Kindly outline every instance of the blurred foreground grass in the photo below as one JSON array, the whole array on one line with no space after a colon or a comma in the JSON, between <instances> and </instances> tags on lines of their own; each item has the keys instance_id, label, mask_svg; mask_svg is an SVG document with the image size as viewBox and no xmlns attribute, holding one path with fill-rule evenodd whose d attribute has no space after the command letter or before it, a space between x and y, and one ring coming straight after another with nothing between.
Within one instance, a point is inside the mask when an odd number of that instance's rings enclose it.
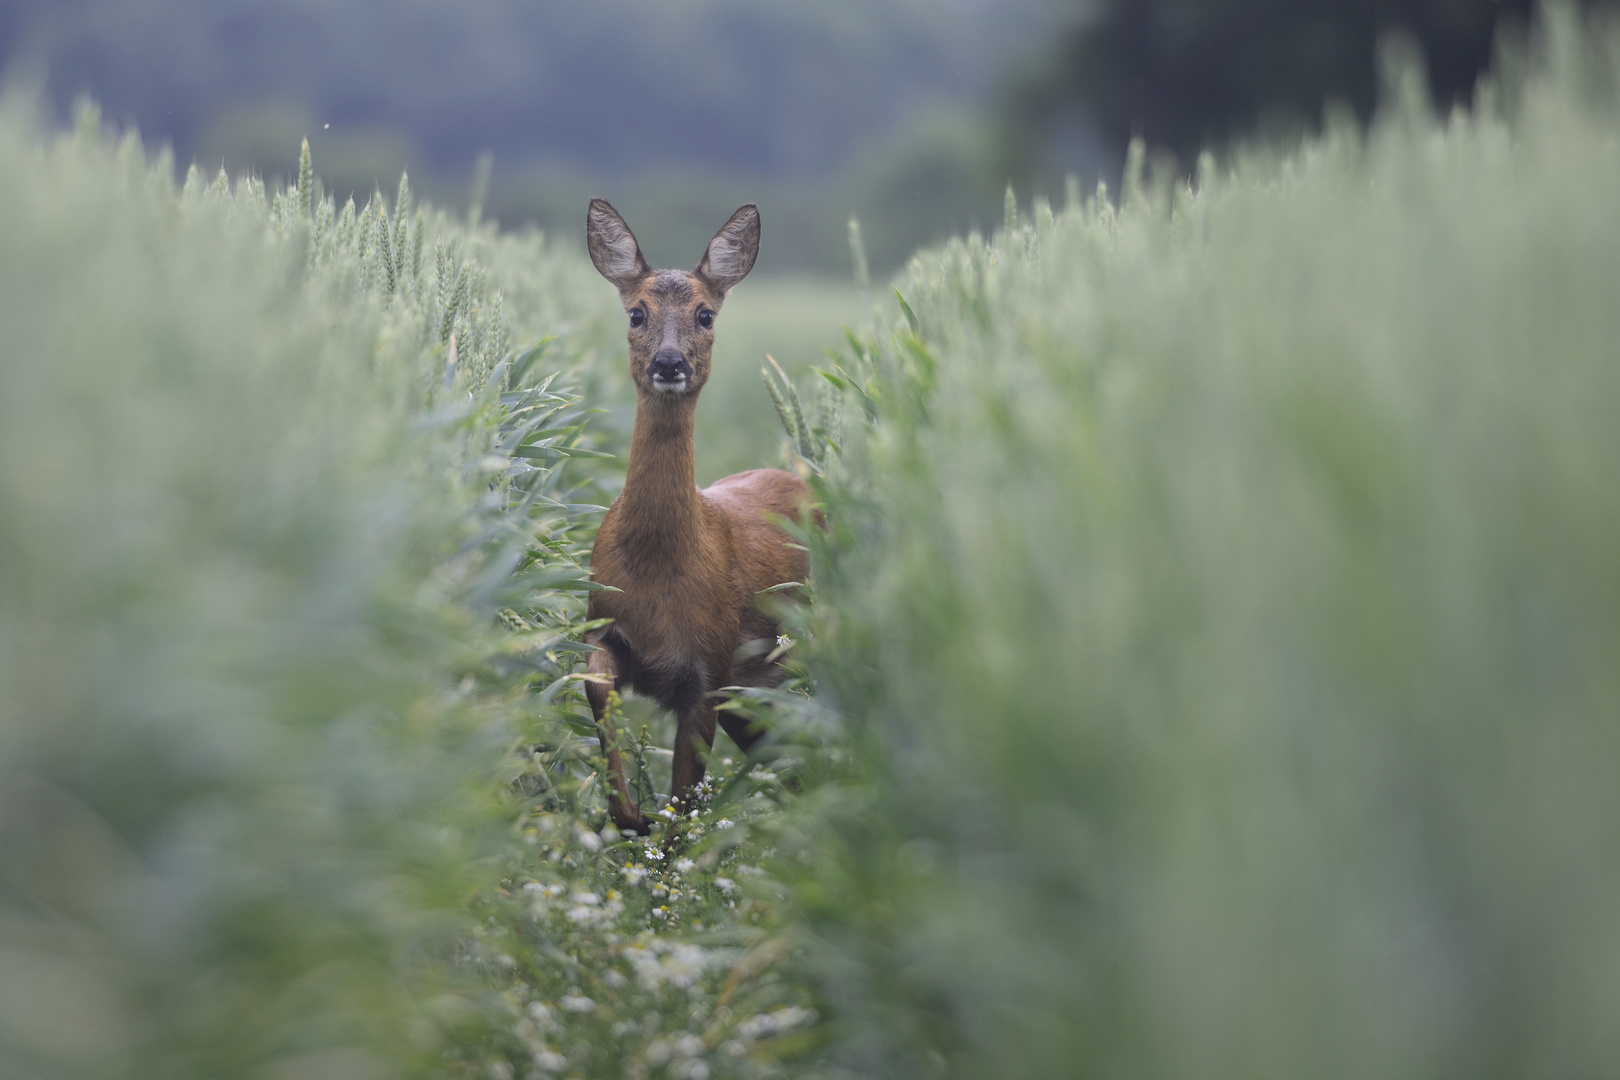
<instances>
[{"instance_id":1,"label":"blurred foreground grass","mask_svg":"<svg viewBox=\"0 0 1620 1080\"><path fill-rule=\"evenodd\" d=\"M812 796L838 826L806 839L797 894L838 1019L832 1060L860 1075L1279 1077L1606 1076L1620 1068L1620 486L1620 39L1554 7L1531 52L1509 46L1473 114L1431 117L1415 65L1389 53L1382 116L1369 133L1343 122L1289 155L1240 154L1228 169L1206 162L1194 187L1133 173L1121 198L1009 214L1005 230L918 255L863 357L844 357L876 424L823 485L833 532L819 546L813 671L852 738L845 783Z\"/></svg>"},{"instance_id":2,"label":"blurred foreground grass","mask_svg":"<svg viewBox=\"0 0 1620 1080\"><path fill-rule=\"evenodd\" d=\"M72 135L48 136L12 101L0 116L0 804L0 1077L297 1077L619 1075L663 1067L753 1077L813 1041L807 989L774 973L785 951L761 853L792 762L715 761L704 807L648 845L608 829L597 783L600 749L578 685L586 548L619 464L595 460L623 447L623 312L580 253L416 207L407 186L357 205L324 197L307 156L291 189L191 171L181 188L165 155L150 160L133 134L119 139L87 108ZM639 789L651 815L668 785L667 722L633 700L623 705ZM580 395L610 407L587 431Z\"/></svg>"}]
</instances>

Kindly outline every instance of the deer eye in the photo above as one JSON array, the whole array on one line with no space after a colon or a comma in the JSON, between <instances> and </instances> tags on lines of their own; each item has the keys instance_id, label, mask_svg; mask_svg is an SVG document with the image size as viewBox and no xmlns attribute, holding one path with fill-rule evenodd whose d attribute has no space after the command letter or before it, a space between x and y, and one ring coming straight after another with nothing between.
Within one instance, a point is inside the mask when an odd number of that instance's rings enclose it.
<instances>
[{"instance_id":1,"label":"deer eye","mask_svg":"<svg viewBox=\"0 0 1620 1080\"><path fill-rule=\"evenodd\" d=\"M714 321L714 312L706 309L700 311L697 316L698 325L704 329L712 329Z\"/></svg>"},{"instance_id":2,"label":"deer eye","mask_svg":"<svg viewBox=\"0 0 1620 1080\"><path fill-rule=\"evenodd\" d=\"M629 314L629 323L632 328L639 328L646 322L646 314L641 308L635 308Z\"/></svg>"}]
</instances>

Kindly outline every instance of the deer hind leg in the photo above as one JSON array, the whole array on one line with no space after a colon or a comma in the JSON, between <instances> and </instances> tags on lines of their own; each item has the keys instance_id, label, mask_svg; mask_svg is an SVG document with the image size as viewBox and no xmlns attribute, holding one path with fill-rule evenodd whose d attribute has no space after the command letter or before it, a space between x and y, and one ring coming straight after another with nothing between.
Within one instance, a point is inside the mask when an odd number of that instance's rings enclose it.
<instances>
[{"instance_id":1,"label":"deer hind leg","mask_svg":"<svg viewBox=\"0 0 1620 1080\"><path fill-rule=\"evenodd\" d=\"M720 713L719 722L727 734L736 744L744 755L748 754L751 747L763 737L765 732L751 721L730 712Z\"/></svg>"},{"instance_id":2,"label":"deer hind leg","mask_svg":"<svg viewBox=\"0 0 1620 1080\"><path fill-rule=\"evenodd\" d=\"M774 688L786 680L787 674L773 654L780 630L774 626L768 626L768 634L746 640L733 656L731 681L740 686ZM731 711L720 711L719 723L746 756L767 732L762 726Z\"/></svg>"},{"instance_id":3,"label":"deer hind leg","mask_svg":"<svg viewBox=\"0 0 1620 1080\"><path fill-rule=\"evenodd\" d=\"M591 654L587 662L585 692L597 725L606 763L606 787L610 817L621 830L632 830L641 835L648 835L650 828L629 788L612 718L607 708L609 694L617 690L619 683L610 654L603 649Z\"/></svg>"}]
</instances>

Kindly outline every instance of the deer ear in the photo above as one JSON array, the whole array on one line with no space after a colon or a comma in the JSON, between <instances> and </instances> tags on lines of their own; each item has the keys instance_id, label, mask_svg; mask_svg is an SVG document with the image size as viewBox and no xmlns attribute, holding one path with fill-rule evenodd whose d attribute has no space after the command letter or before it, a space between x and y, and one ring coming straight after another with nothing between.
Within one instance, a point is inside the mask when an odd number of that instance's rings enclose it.
<instances>
[{"instance_id":1,"label":"deer ear","mask_svg":"<svg viewBox=\"0 0 1620 1080\"><path fill-rule=\"evenodd\" d=\"M760 215L755 204L746 204L737 210L710 242L703 258L693 273L722 296L749 273L757 257L760 239Z\"/></svg>"},{"instance_id":2,"label":"deer ear","mask_svg":"<svg viewBox=\"0 0 1620 1080\"><path fill-rule=\"evenodd\" d=\"M587 215L587 245L592 262L601 274L623 294L631 290L651 273L651 268L642 254L635 238L621 216L602 198L591 199Z\"/></svg>"}]
</instances>

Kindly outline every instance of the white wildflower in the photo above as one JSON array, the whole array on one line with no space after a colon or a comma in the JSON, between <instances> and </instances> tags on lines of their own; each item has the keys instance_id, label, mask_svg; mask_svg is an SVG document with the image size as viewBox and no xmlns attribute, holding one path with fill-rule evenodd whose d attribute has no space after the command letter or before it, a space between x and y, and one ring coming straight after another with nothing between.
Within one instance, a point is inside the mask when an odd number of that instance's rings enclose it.
<instances>
[{"instance_id":1,"label":"white wildflower","mask_svg":"<svg viewBox=\"0 0 1620 1080\"><path fill-rule=\"evenodd\" d=\"M696 863L691 858L681 858L675 863L674 868L677 873L684 873L689 871L695 867Z\"/></svg>"},{"instance_id":2,"label":"white wildflower","mask_svg":"<svg viewBox=\"0 0 1620 1080\"><path fill-rule=\"evenodd\" d=\"M592 1011L596 1004L591 998L576 994L569 994L560 999L558 1004L563 1010L576 1013L584 1013Z\"/></svg>"},{"instance_id":3,"label":"white wildflower","mask_svg":"<svg viewBox=\"0 0 1620 1080\"><path fill-rule=\"evenodd\" d=\"M628 947L621 953L633 967L638 984L645 990L656 991L667 985L684 988L694 985L708 967L717 961L711 951L701 946L689 944L675 944L654 936L644 938L645 944Z\"/></svg>"},{"instance_id":4,"label":"white wildflower","mask_svg":"<svg viewBox=\"0 0 1620 1080\"><path fill-rule=\"evenodd\" d=\"M532 1060L535 1068L543 1072L552 1072L561 1070L567 1067L568 1062L566 1057L552 1050L543 1047L533 1051Z\"/></svg>"},{"instance_id":5,"label":"white wildflower","mask_svg":"<svg viewBox=\"0 0 1620 1080\"><path fill-rule=\"evenodd\" d=\"M785 1032L794 1028L810 1024L818 1020L818 1014L812 1010L794 1006L789 1006L750 1017L738 1024L736 1030L743 1038L753 1040Z\"/></svg>"},{"instance_id":6,"label":"white wildflower","mask_svg":"<svg viewBox=\"0 0 1620 1080\"><path fill-rule=\"evenodd\" d=\"M734 823L727 818L722 818L715 823L715 827L719 829L728 829L732 827Z\"/></svg>"}]
</instances>

